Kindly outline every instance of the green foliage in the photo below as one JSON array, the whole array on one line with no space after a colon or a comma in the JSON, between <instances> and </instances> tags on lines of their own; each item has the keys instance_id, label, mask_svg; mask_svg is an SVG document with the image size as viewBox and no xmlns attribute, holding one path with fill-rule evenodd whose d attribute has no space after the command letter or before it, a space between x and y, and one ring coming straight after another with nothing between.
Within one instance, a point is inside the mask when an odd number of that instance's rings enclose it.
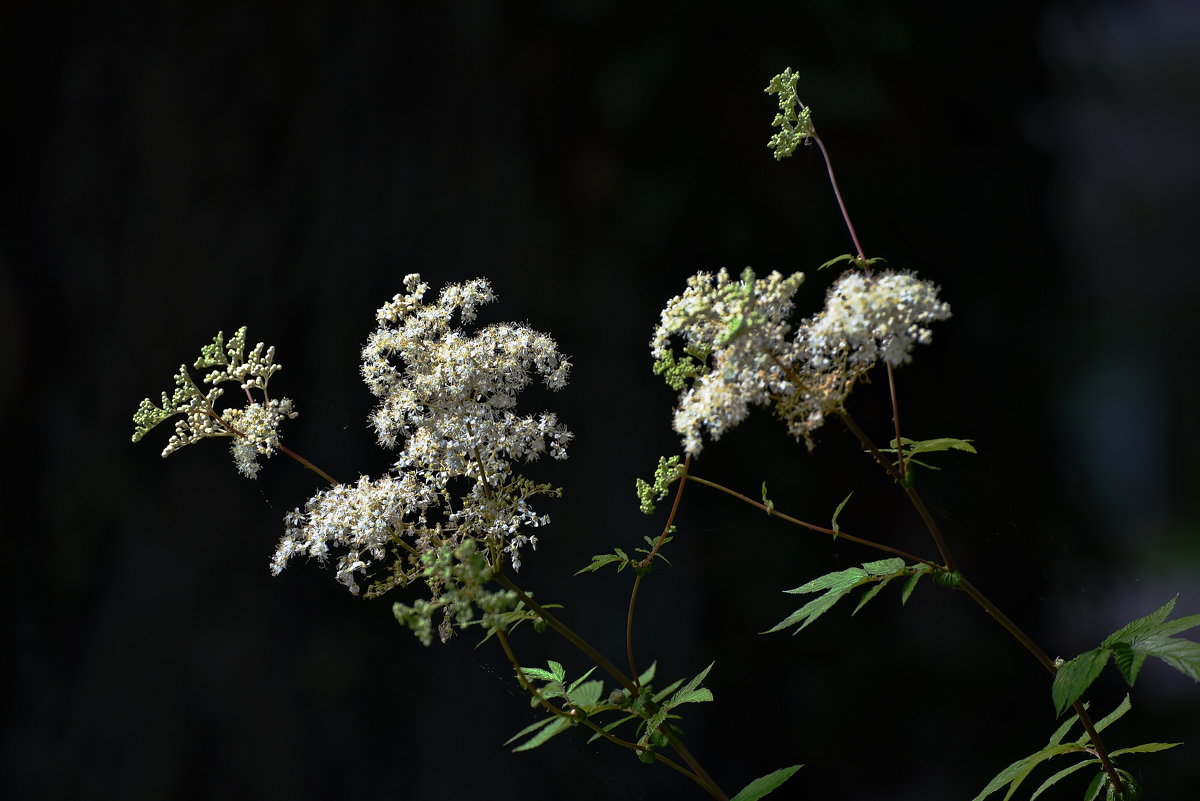
<instances>
[{"instance_id":1,"label":"green foliage","mask_svg":"<svg viewBox=\"0 0 1200 801\"><path fill-rule=\"evenodd\" d=\"M533 708L557 698L563 699L562 710L532 724L513 735L505 744L527 737L525 741L513 749L514 753L534 749L595 713L613 707L606 702L601 702L603 691L603 682L598 680L591 681L587 680L596 667L592 668L570 684L566 684L566 671L560 663L548 659L547 669L528 667L522 667L521 671L530 686L536 681L544 683L540 688L536 687L530 702Z\"/></svg>"},{"instance_id":2,"label":"green foliage","mask_svg":"<svg viewBox=\"0 0 1200 801\"><path fill-rule=\"evenodd\" d=\"M639 478L635 482L640 512L649 515L655 512L657 502L663 500L670 491L672 485L684 475L684 468L679 456L660 457L651 483Z\"/></svg>"},{"instance_id":3,"label":"green foliage","mask_svg":"<svg viewBox=\"0 0 1200 801\"><path fill-rule=\"evenodd\" d=\"M1071 754L1082 756L1081 760L1051 775L1031 794L1030 801L1039 797L1049 788L1067 776L1089 767L1098 770L1089 787L1085 798L1096 798L1102 788L1106 790L1107 798L1116 801L1131 801L1139 796L1141 790L1126 770L1116 768L1126 789L1123 794L1117 794L1093 749L1090 736L1085 732L1077 740L1063 743L1066 736L1079 720L1078 715L1071 715L1054 733L1045 747L1036 752L1013 763L1000 772L972 801L979 801L1007 786L1006 800L1012 797L1020 786L1039 765L1055 757ZM1169 749L1179 743L1147 743L1141 745L1109 752L1110 761L1129 753L1149 753ZM1122 702L1110 713L1094 725L1098 734L1131 710L1130 700L1127 694Z\"/></svg>"},{"instance_id":4,"label":"green foliage","mask_svg":"<svg viewBox=\"0 0 1200 801\"><path fill-rule=\"evenodd\" d=\"M616 563L618 573L626 567L631 567L640 575L649 571L654 559L661 559L669 565L670 561L659 551L654 551L655 540L647 535L644 539L649 548L634 548L635 552L646 555L641 559L635 559L631 557L621 548L615 548L613 553L594 555L591 563L575 573L577 575L588 572L594 572L606 565ZM662 538L659 547L672 541L673 537L667 536ZM674 531L676 527L672 526L669 531Z\"/></svg>"},{"instance_id":5,"label":"green foliage","mask_svg":"<svg viewBox=\"0 0 1200 801\"><path fill-rule=\"evenodd\" d=\"M713 697L710 690L699 686L715 663L711 663L704 670L673 693L648 720L645 727L647 731L653 732L666 721L667 717L678 717L670 714L672 710L684 704L713 701Z\"/></svg>"},{"instance_id":6,"label":"green foliage","mask_svg":"<svg viewBox=\"0 0 1200 801\"><path fill-rule=\"evenodd\" d=\"M823 270L842 262L850 262L860 269L873 265L880 262L887 262L883 257L864 258L854 254L842 254L831 259L821 264L817 269Z\"/></svg>"},{"instance_id":7,"label":"green foliage","mask_svg":"<svg viewBox=\"0 0 1200 801\"><path fill-rule=\"evenodd\" d=\"M940 468L914 458L917 454L954 450L974 454L978 452L969 440L953 438L937 438L928 440L918 441L907 438L900 438L900 453L905 464L916 465L932 470L940 470ZM890 443L892 447L879 450L884 453L897 453L896 442L894 438Z\"/></svg>"},{"instance_id":8,"label":"green foliage","mask_svg":"<svg viewBox=\"0 0 1200 801\"><path fill-rule=\"evenodd\" d=\"M799 101L796 90L798 75L788 68L784 72L773 77L764 91L769 94L778 94L779 111L772 122L772 126L782 129L769 139L768 146L773 149L775 159L780 160L791 156L799 145L809 138L815 136L815 130L811 118L811 110Z\"/></svg>"},{"instance_id":9,"label":"green foliage","mask_svg":"<svg viewBox=\"0 0 1200 801\"><path fill-rule=\"evenodd\" d=\"M800 769L803 765L796 765L778 770L754 780L735 795L729 801L755 801L765 796L781 785Z\"/></svg>"},{"instance_id":10,"label":"green foliage","mask_svg":"<svg viewBox=\"0 0 1200 801\"><path fill-rule=\"evenodd\" d=\"M785 591L790 594L809 593L824 591L822 595L810 601L775 626L763 633L772 633L799 624L796 634L830 609L843 597L856 588L867 584L878 583L860 601L854 612L860 609L877 594L881 588L897 577L918 575L929 570L927 566L906 566L901 558L892 558L865 563L861 566L827 574L796 588ZM907 593L911 594L911 587L906 587Z\"/></svg>"},{"instance_id":11,"label":"green foliage","mask_svg":"<svg viewBox=\"0 0 1200 801\"><path fill-rule=\"evenodd\" d=\"M1177 601L1177 596L1151 614L1123 626L1104 640L1100 647L1086 652L1062 664L1057 671L1052 688L1052 697L1058 714L1079 699L1100 674L1111 656L1126 682L1132 687L1147 657L1153 656L1194 680L1200 681L1200 643L1171 636L1200 625L1200 613L1171 620L1167 620Z\"/></svg>"}]
</instances>

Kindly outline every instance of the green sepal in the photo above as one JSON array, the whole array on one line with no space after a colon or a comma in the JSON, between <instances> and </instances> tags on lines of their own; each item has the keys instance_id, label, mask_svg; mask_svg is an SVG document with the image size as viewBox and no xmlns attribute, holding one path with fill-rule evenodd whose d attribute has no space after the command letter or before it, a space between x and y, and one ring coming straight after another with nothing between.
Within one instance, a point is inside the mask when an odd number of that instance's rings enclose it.
<instances>
[{"instance_id":1,"label":"green sepal","mask_svg":"<svg viewBox=\"0 0 1200 801\"><path fill-rule=\"evenodd\" d=\"M785 782L803 766L795 765L787 768L780 769L752 781L734 796L729 801L755 801L772 792Z\"/></svg>"}]
</instances>

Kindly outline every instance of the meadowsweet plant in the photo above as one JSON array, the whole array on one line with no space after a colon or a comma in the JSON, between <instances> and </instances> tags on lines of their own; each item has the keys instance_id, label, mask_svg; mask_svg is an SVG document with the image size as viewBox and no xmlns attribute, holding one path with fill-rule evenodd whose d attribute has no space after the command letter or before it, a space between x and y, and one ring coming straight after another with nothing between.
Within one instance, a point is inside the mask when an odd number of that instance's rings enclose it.
<instances>
[{"instance_id":1,"label":"meadowsweet plant","mask_svg":"<svg viewBox=\"0 0 1200 801\"><path fill-rule=\"evenodd\" d=\"M1072 772L1091 773L1083 798L1131 801L1141 792L1123 757L1179 745L1153 742L1111 749L1099 735L1132 708L1129 697L1097 720L1083 696L1110 661L1132 687L1146 658L1153 657L1200 681L1200 645L1177 635L1200 624L1200 614L1171 618L1176 599L1119 629L1094 648L1070 660L1053 659L958 570L949 543L916 491L915 474L944 452L976 453L970 440L952 437L917 440L902 435L896 372L933 342L936 326L952 314L937 285L910 270L894 270L863 251L809 108L798 99L796 74L786 69L765 88L780 103L769 145L779 161L806 145L819 148L854 250L826 261L817 269L842 268L819 309L799 317L793 304L804 274L697 272L664 308L650 340L653 369L678 396L672 419L682 452L660 458L651 478L635 480L639 507L648 515L674 497L657 534L595 556L579 575L611 567L632 575L629 605L614 612L614 623L625 627L627 650L620 668L515 581L548 521L542 501L563 491L521 476L520 466L541 457L564 459L573 434L550 412L520 412L518 394L535 381L554 391L566 385L571 366L551 337L515 323L471 329L479 306L497 299L485 278L447 286L430 302L428 285L415 273L376 314L376 327L361 352L362 377L379 402L369 419L381 446L397 454L384 474L341 483L281 443L280 425L297 414L290 399L269 397L267 383L280 367L262 342L246 354L246 328L204 346L192 369L207 372L198 385L185 365L159 406L145 399L135 414L135 443L161 422L176 420L163 457L206 438L228 438L237 471L254 479L263 458L281 451L321 477L325 484L302 507L289 512L268 569L277 576L299 557L326 566L351 593L374 597L396 590L405 596L392 604L396 619L426 645L474 628L501 647L519 684L544 716L514 734L515 751L530 750L573 728L631 751L641 762L665 764L717 800L730 798L684 744L677 722L685 705L714 700L703 683L714 664L675 680L660 680L655 660L640 670L632 635L639 589L674 538L688 539L674 523L687 483L714 489L787 524L875 549L883 557L813 578L788 591L808 599L766 633L803 629L859 589L859 609L894 581L905 603L924 576L980 605L1047 671L1049 696L1063 720L1044 746L1004 768L973 799L979 801L1004 790L1006 800L1048 759L1060 765L1029 797L1035 799ZM814 433L827 423L844 426L905 496L928 531L936 557L921 557L840 527L846 497L823 526L784 512L762 484L761 500L701 477L693 464L707 443L729 435L755 406L769 408L792 437L814 451ZM537 632L554 632L575 646L594 667L574 677L553 659L536 666L517 658L514 632L526 622ZM887 444L876 444L847 408L852 391L874 372L884 372L892 408ZM749 782L733 799L751 801L767 795L798 771L798 763ZM227 383L239 385L245 405L221 405Z\"/></svg>"}]
</instances>

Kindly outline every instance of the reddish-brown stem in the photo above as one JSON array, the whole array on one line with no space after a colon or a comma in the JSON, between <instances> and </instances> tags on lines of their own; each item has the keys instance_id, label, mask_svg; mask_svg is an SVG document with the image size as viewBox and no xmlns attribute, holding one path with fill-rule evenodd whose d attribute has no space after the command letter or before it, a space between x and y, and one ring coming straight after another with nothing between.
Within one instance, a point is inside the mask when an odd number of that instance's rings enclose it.
<instances>
[{"instance_id":1,"label":"reddish-brown stem","mask_svg":"<svg viewBox=\"0 0 1200 801\"><path fill-rule=\"evenodd\" d=\"M814 133L809 137L817 143L826 166L831 185L848 231L859 259L865 259L865 254L852 223L838 185L829 154L821 138Z\"/></svg>"},{"instance_id":2,"label":"reddish-brown stem","mask_svg":"<svg viewBox=\"0 0 1200 801\"><path fill-rule=\"evenodd\" d=\"M947 570L944 566L893 547L852 535L845 531L826 528L798 519L778 511L772 506L762 503L734 490L714 482L691 475L687 475L686 479L723 492L747 504L764 511L769 515L802 527L837 538L843 539L898 556L906 560L927 565L941 571Z\"/></svg>"},{"instance_id":3,"label":"reddish-brown stem","mask_svg":"<svg viewBox=\"0 0 1200 801\"><path fill-rule=\"evenodd\" d=\"M895 437L895 447L897 455L897 469L902 479L907 470L907 465L904 459L903 449L901 439L901 430L896 385L893 367L889 362L886 366L889 383L889 390L892 407Z\"/></svg>"}]
</instances>

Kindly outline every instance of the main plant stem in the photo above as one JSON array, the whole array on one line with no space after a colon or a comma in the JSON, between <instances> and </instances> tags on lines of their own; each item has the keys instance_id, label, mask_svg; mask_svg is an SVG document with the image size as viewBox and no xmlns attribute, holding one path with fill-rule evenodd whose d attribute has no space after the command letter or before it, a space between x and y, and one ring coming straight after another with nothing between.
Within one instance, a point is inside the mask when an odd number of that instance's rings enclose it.
<instances>
[{"instance_id":1,"label":"main plant stem","mask_svg":"<svg viewBox=\"0 0 1200 801\"><path fill-rule=\"evenodd\" d=\"M900 428L899 408L892 366L888 365L889 386L892 405L897 461L893 466L845 411L841 412L841 418L872 455L901 486L932 537L945 563L945 569L958 577L957 587L965 592L1021 644L1053 675L1057 670L1055 664L1033 640L992 602L958 572L944 537L925 504L906 474L908 467L904 462ZM822 154L832 188L848 232L854 244L859 264L865 264L866 258L839 188L828 151L814 129L810 136L817 144ZM1123 793L1124 787L1082 703L1077 701L1074 708L1114 789L1118 794Z\"/></svg>"}]
</instances>

